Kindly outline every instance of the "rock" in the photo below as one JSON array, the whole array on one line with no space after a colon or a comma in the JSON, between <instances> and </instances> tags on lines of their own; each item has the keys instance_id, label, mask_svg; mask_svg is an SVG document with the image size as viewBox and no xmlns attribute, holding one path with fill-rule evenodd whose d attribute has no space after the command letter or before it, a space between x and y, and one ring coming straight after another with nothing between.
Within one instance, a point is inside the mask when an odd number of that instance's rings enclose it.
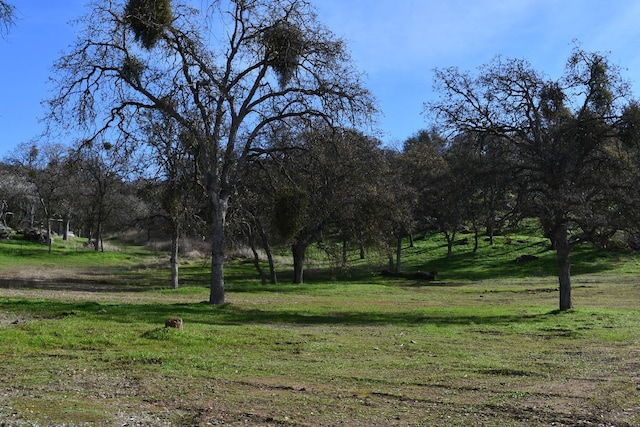
<instances>
[{"instance_id":1,"label":"rock","mask_svg":"<svg viewBox=\"0 0 640 427\"><path fill-rule=\"evenodd\" d=\"M170 318L165 321L165 327L168 328L175 328L179 330L183 330L183 320L180 318L175 317L177 318Z\"/></svg>"}]
</instances>

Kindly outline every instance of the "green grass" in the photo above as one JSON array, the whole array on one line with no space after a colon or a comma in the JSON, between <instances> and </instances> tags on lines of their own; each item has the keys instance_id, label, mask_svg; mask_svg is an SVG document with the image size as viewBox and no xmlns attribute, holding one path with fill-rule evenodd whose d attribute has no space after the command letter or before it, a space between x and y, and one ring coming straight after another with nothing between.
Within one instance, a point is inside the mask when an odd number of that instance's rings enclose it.
<instances>
[{"instance_id":1,"label":"green grass","mask_svg":"<svg viewBox=\"0 0 640 427\"><path fill-rule=\"evenodd\" d=\"M434 235L403 251L405 271L437 269L441 273L436 283L382 278L377 274L385 260L358 262L348 271L326 269L319 255L312 261L305 286L286 283L290 265L283 265L280 285L261 286L249 262L233 259L226 270L228 304L213 307L205 302L208 298L206 262L189 262L181 267L187 285L176 291L166 289L165 255L132 248L116 253L94 253L76 249L72 244L56 247L53 258L30 243L0 242L0 277L34 266L61 267L85 280L87 271L106 272L95 289L56 286L56 278L36 287L0 287L0 424L5 414L41 425L123 425L135 419L142 425L255 425L470 426L595 425L631 426L640 424L640 309L639 265L636 254L601 253L585 246L573 253L575 310L558 313L554 257L543 239L515 233L497 238L494 247L484 242L475 254L470 246L456 246L453 259L447 259L443 238ZM184 331L164 328L164 319L177 316L184 319ZM541 258L529 264L515 264L514 259L525 252Z\"/></svg>"}]
</instances>

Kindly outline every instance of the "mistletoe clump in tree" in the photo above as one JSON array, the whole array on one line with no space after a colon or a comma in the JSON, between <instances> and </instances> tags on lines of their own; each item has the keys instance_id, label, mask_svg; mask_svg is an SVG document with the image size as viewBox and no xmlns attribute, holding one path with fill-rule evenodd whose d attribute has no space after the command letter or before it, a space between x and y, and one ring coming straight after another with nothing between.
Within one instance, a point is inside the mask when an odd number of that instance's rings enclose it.
<instances>
[{"instance_id":1,"label":"mistletoe clump in tree","mask_svg":"<svg viewBox=\"0 0 640 427\"><path fill-rule=\"evenodd\" d=\"M129 0L125 9L125 19L128 24L135 35L136 40L140 42L146 49L150 49L154 47L162 36L165 27L169 26L173 18L170 0Z\"/></svg>"},{"instance_id":2,"label":"mistletoe clump in tree","mask_svg":"<svg viewBox=\"0 0 640 427\"><path fill-rule=\"evenodd\" d=\"M309 194L302 189L297 188L293 186L285 186L276 190L274 206L274 224L283 239L292 240L304 225L305 217L309 208Z\"/></svg>"},{"instance_id":3,"label":"mistletoe clump in tree","mask_svg":"<svg viewBox=\"0 0 640 427\"><path fill-rule=\"evenodd\" d=\"M263 41L266 51L266 60L270 67L274 70L278 77L280 85L283 87L289 83L299 65L300 58L304 51L305 47L305 43L304 36L300 29L285 20L276 22L273 26L265 29L263 36Z\"/></svg>"},{"instance_id":4,"label":"mistletoe clump in tree","mask_svg":"<svg viewBox=\"0 0 640 427\"><path fill-rule=\"evenodd\" d=\"M226 217L242 176L255 159L278 151L278 147L265 143L264 135L278 126L288 126L295 121L308 124L318 121L337 127L356 127L369 122L376 111L374 101L350 59L344 43L318 21L315 11L307 0L212 1L200 10L183 1L153 0L92 0L89 15L78 21L85 27L79 34L75 47L55 64L54 95L49 101L51 121L75 133L84 131L83 139L99 139L105 134L112 135L115 148L145 151L155 140L145 133L144 117L165 117L178 134L189 135L188 154L198 183L209 205L211 256L211 304L224 304L224 273ZM273 84L274 73L280 83Z\"/></svg>"}]
</instances>

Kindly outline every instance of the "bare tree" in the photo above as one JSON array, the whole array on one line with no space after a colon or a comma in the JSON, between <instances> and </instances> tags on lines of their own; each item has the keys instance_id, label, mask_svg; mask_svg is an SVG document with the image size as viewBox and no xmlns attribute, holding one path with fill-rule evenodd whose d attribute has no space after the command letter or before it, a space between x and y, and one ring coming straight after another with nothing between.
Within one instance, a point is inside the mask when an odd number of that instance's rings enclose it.
<instances>
[{"instance_id":1,"label":"bare tree","mask_svg":"<svg viewBox=\"0 0 640 427\"><path fill-rule=\"evenodd\" d=\"M195 204L194 197L194 164L192 156L188 149L190 142L187 135L180 133L180 128L175 121L163 114L156 114L157 118L150 115L144 115L140 117L140 124L146 131L146 144L150 149L147 156L147 166L143 168L145 173L150 173L158 188L157 196L160 206L161 215L168 221L171 234L170 267L171 273L170 286L174 289L179 288L179 250L182 228L188 212L194 210L189 207Z\"/></svg>"},{"instance_id":2,"label":"bare tree","mask_svg":"<svg viewBox=\"0 0 640 427\"><path fill-rule=\"evenodd\" d=\"M171 11L163 10L149 13L150 9L170 2L96 0L89 5L90 13L79 21L83 28L72 51L57 62L54 82L58 92L49 102L52 122L76 130L79 124L90 140L104 133L113 133L116 146L123 147L138 130L133 119L144 111L157 110L174 119L191 142L189 148L195 159L200 184L206 193L210 204L212 261L210 303L220 304L225 302L224 283L225 222L230 200L238 180L250 157L259 147L261 133L272 124L295 118L302 120L320 118L328 123L351 122L356 125L363 119L369 119L374 110L371 98L353 67L343 42L317 21L315 12L306 0L212 1L206 10L199 11L176 2Z\"/></svg>"},{"instance_id":3,"label":"bare tree","mask_svg":"<svg viewBox=\"0 0 640 427\"><path fill-rule=\"evenodd\" d=\"M20 228L28 226L34 206L39 205L35 186L29 182L28 178L24 173L20 173L20 168L12 165L0 163L0 204L5 204L5 208L4 215L1 219L5 225L15 228Z\"/></svg>"},{"instance_id":4,"label":"bare tree","mask_svg":"<svg viewBox=\"0 0 640 427\"><path fill-rule=\"evenodd\" d=\"M68 160L68 149L61 144L49 143L42 143L38 145L32 145L24 143L18 146L11 161L30 184L35 192L34 196L36 197L42 210L42 226L46 228L46 237L50 254L52 250L53 234L52 223L54 216L60 216L64 210L66 182L66 167Z\"/></svg>"},{"instance_id":5,"label":"bare tree","mask_svg":"<svg viewBox=\"0 0 640 427\"><path fill-rule=\"evenodd\" d=\"M449 218L449 208L441 205L446 204L445 196L449 193L440 186L436 186L436 181L442 181L446 184L446 179L438 177L444 176L448 168L444 159L445 140L433 130L421 130L404 142L402 153L398 153L395 160L400 177L400 181L415 194L416 201L413 205L411 215L415 222L416 228L421 231L432 230L434 226L434 219L438 217L436 210L440 208L446 211L445 216Z\"/></svg>"},{"instance_id":6,"label":"bare tree","mask_svg":"<svg viewBox=\"0 0 640 427\"><path fill-rule=\"evenodd\" d=\"M95 251L104 251L104 242L105 228L109 220L117 210L122 210L124 193L122 188L123 180L128 168L128 161L115 151L110 143L104 142L100 144L89 141L85 141L72 152L69 167L69 175L75 175L75 179L79 180L75 192L77 200L74 200L74 209L78 217L84 219L89 229L88 243L93 245Z\"/></svg>"},{"instance_id":7,"label":"bare tree","mask_svg":"<svg viewBox=\"0 0 640 427\"><path fill-rule=\"evenodd\" d=\"M278 176L281 166L280 162L265 153L265 155L258 156L253 159L249 168L247 168L241 181L242 185L238 187L238 193L236 207L239 211L237 227L246 238L254 255L254 263L264 285L267 281L267 275L261 267L257 245L261 246L267 259L269 269L268 278L270 283L276 285L278 281L274 258L271 247L273 238L279 235L274 229L272 220L274 205L273 201L274 191L274 176Z\"/></svg>"}]
</instances>

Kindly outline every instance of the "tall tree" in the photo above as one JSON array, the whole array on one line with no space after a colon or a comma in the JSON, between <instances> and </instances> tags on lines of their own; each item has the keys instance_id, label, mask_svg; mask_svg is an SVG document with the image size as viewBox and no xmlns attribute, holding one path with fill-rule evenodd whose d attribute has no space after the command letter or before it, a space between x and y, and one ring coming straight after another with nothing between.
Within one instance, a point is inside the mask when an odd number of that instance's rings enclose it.
<instances>
[{"instance_id":1,"label":"tall tree","mask_svg":"<svg viewBox=\"0 0 640 427\"><path fill-rule=\"evenodd\" d=\"M448 169L444 157L446 149L446 142L436 131L432 130L421 130L404 142L402 153L398 157L398 170L401 176L401 180L415 193L416 201L412 214L415 220L417 230L423 231L434 228L434 221L437 217L436 212L438 205L444 210L445 220L448 216L448 209L440 202L447 193L444 189L437 185L438 177L443 176Z\"/></svg>"},{"instance_id":2,"label":"tall tree","mask_svg":"<svg viewBox=\"0 0 640 427\"><path fill-rule=\"evenodd\" d=\"M33 187L42 212L42 226L46 228L46 236L49 250L51 254L53 238L52 223L54 216L60 217L64 210L63 206L68 197L66 193L68 154L68 149L60 144L50 143L43 143L38 145L23 144L19 145L11 161Z\"/></svg>"},{"instance_id":3,"label":"tall tree","mask_svg":"<svg viewBox=\"0 0 640 427\"><path fill-rule=\"evenodd\" d=\"M450 144L443 156L445 167L434 177L429 209L432 213L432 217L439 231L443 233L447 242L447 256L450 260L453 256L453 248L459 231L467 224L475 222L474 213L478 211L479 189L474 174L474 169L469 167L469 157L466 151L460 150L456 142Z\"/></svg>"},{"instance_id":4,"label":"tall tree","mask_svg":"<svg viewBox=\"0 0 640 427\"><path fill-rule=\"evenodd\" d=\"M381 156L377 140L352 130L324 128L318 127L311 131L304 131L299 138L289 138L293 141L301 140L304 145L291 149L280 157L281 173L279 182L275 185L273 214L275 225L281 236L291 243L294 265L294 283L302 283L306 252L311 243L320 242L334 260L345 259L336 251L332 250L335 238L341 238L344 242L352 237L361 238L358 234L364 231L361 226L365 223L358 215L365 202L370 200L369 196L376 181L375 176L380 172Z\"/></svg>"},{"instance_id":5,"label":"tall tree","mask_svg":"<svg viewBox=\"0 0 640 427\"><path fill-rule=\"evenodd\" d=\"M436 81L443 97L427 107L437 114L442 123L455 131L488 135L513 147L515 158L513 173L521 183L521 191L526 202L522 207L525 212L538 218L555 247L557 254L559 286L559 309L564 310L572 308L569 250L577 243L590 239L594 235L588 230L598 218L598 226L606 225L615 229L623 224L620 219L629 212L620 208L634 190L635 184L626 171L629 166L625 145L621 143L620 118L626 104L627 86L615 68L610 65L606 57L597 53L588 53L576 48L568 60L564 77L557 81L548 81L524 60L495 61L481 68L478 74L462 73L453 68L436 71Z\"/></svg>"},{"instance_id":6,"label":"tall tree","mask_svg":"<svg viewBox=\"0 0 640 427\"><path fill-rule=\"evenodd\" d=\"M474 182L479 188L479 199L472 215L485 226L490 245L494 243L494 235L503 228L506 223L519 220L518 207L518 182L514 180L513 169L513 147L508 144L503 144L501 139L485 134L478 135L465 135L454 142L461 146L457 149L464 153L464 157L467 159L465 167L471 170Z\"/></svg>"},{"instance_id":7,"label":"tall tree","mask_svg":"<svg viewBox=\"0 0 640 427\"><path fill-rule=\"evenodd\" d=\"M21 174L19 168L6 164L0 163L0 201L5 207L4 216L1 218L5 225L15 229L29 227L30 220L33 208L39 204L35 187L28 181L28 175Z\"/></svg>"},{"instance_id":8,"label":"tall tree","mask_svg":"<svg viewBox=\"0 0 640 427\"><path fill-rule=\"evenodd\" d=\"M82 183L76 190L80 200L77 200L76 209L82 209L89 229L89 243L93 244L95 251L104 251L104 241L105 227L109 219L114 215L115 211L122 208L124 192L122 189L123 177L126 173L128 161L115 151L109 142L100 144L90 141L85 141L73 152L70 165L76 175L80 178Z\"/></svg>"},{"instance_id":9,"label":"tall tree","mask_svg":"<svg viewBox=\"0 0 640 427\"><path fill-rule=\"evenodd\" d=\"M510 169L513 165L509 150L509 145L496 142L489 135L465 134L458 135L449 142L442 156L447 167L434 192L443 194L440 200L445 202L440 208L441 214L436 216L440 222L442 217L453 217L443 221L450 226L443 229L454 232L462 226L472 226L474 231L474 252L478 249L480 228L484 226L491 243L496 229L500 229L507 221L519 219L514 211L517 204L517 184ZM453 241L447 237L450 255ZM458 217L457 223L451 219ZM442 204L436 201L435 205Z\"/></svg>"},{"instance_id":10,"label":"tall tree","mask_svg":"<svg viewBox=\"0 0 640 427\"><path fill-rule=\"evenodd\" d=\"M276 285L278 281L272 246L279 234L274 226L274 204L276 187L281 170L281 162L280 149L272 151L267 149L263 154L254 156L248 167L244 172L238 192L236 206L240 212L237 216L240 220L242 233L245 235L254 255L254 263L264 285L267 281L267 274L262 270L257 246L258 242L264 251L269 267L268 279L270 283ZM276 134L269 137L272 141L280 139Z\"/></svg>"},{"instance_id":11,"label":"tall tree","mask_svg":"<svg viewBox=\"0 0 640 427\"><path fill-rule=\"evenodd\" d=\"M401 155L394 151L388 150L383 153L386 161L376 172L380 175L375 182L377 187L374 193L370 194L371 201L365 206L361 213L372 235L376 237L374 241L386 251L389 262L389 270L398 273L402 270L402 242L405 237L412 236L417 223L415 206L420 204L418 191L405 178Z\"/></svg>"},{"instance_id":12,"label":"tall tree","mask_svg":"<svg viewBox=\"0 0 640 427\"><path fill-rule=\"evenodd\" d=\"M141 128L146 130L146 145L149 149L146 154L146 165L140 172L144 174L152 174L152 178L158 191L155 195L158 199L160 212L168 222L171 236L170 263L171 276L170 285L174 290L179 287L179 256L180 236L182 232L182 226L189 211L194 211L189 207L196 204L194 200L195 172L193 157L188 148L190 143L188 139L188 134L181 133L181 127L171 118L163 114L149 115L139 117Z\"/></svg>"},{"instance_id":13,"label":"tall tree","mask_svg":"<svg viewBox=\"0 0 640 427\"><path fill-rule=\"evenodd\" d=\"M175 1L170 11L163 9L169 2L95 0L89 6L90 13L80 21L84 27L73 50L55 64L57 95L50 99L51 119L74 130L81 125L90 140L115 128L119 144L138 130L131 119L143 111L158 110L175 120L191 142L190 149L196 161L200 184L206 193L210 204L212 261L210 303L220 304L225 302L224 282L225 222L230 200L242 171L255 151L260 149L261 134L272 124L294 118L305 120L320 118L328 123L350 122L356 124L374 113L372 100L350 60L344 43L318 22L314 10L306 0L214 1L202 12Z\"/></svg>"}]
</instances>

